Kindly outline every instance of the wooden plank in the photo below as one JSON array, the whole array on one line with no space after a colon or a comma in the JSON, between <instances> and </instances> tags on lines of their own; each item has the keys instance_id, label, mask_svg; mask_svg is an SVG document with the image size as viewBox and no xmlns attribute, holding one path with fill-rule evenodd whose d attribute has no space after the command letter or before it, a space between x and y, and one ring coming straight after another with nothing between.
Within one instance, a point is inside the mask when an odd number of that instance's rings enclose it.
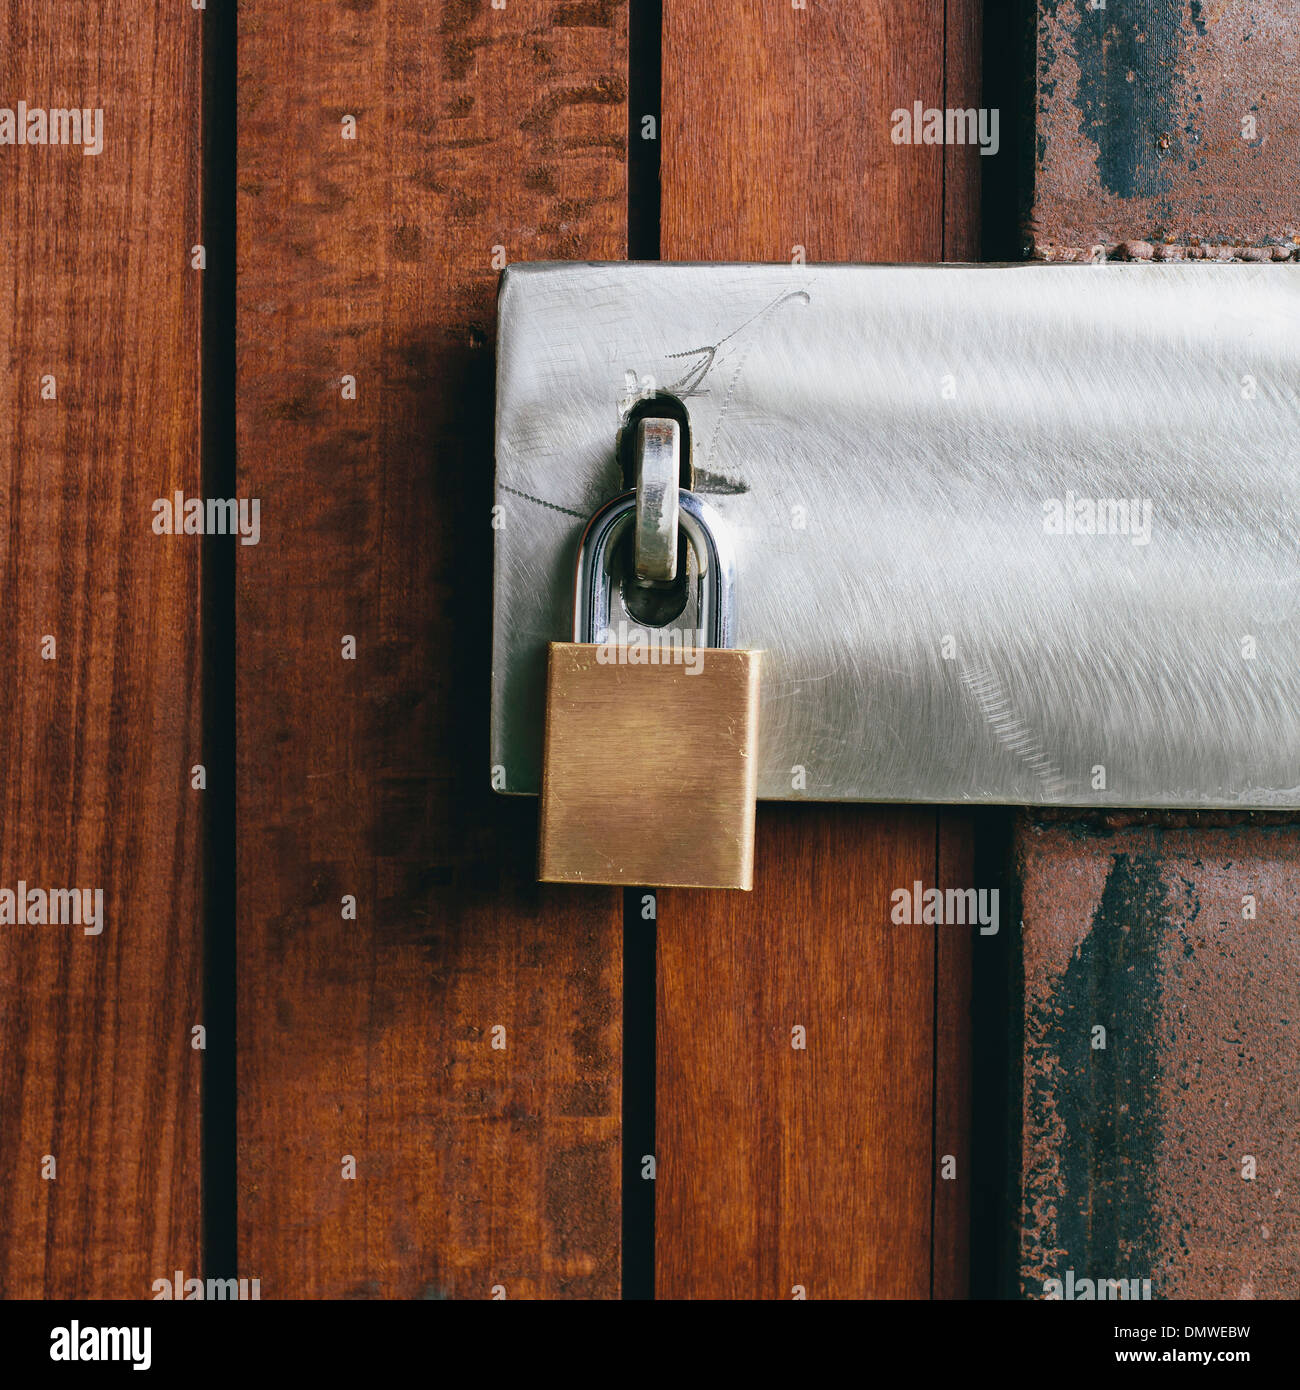
<instances>
[{"instance_id":1,"label":"wooden plank","mask_svg":"<svg viewBox=\"0 0 1300 1390\"><path fill-rule=\"evenodd\" d=\"M977 144L944 145L943 205L944 209L942 260L978 262L984 255L981 232L981 192L985 171L1001 156L1003 162L1013 157L1014 131L1008 128L1008 112L999 110L997 152L985 156ZM984 6L974 0L956 0L945 5L944 90L943 108L967 110L994 105L991 98L982 98L982 66L984 43Z\"/></svg>"},{"instance_id":2,"label":"wooden plank","mask_svg":"<svg viewBox=\"0 0 1300 1390\"><path fill-rule=\"evenodd\" d=\"M972 951L981 928L945 926L935 932L934 1164L931 1296L936 1299L965 1299L970 1290L972 1179ZM977 886L976 813L955 811L939 814L936 887L963 890ZM986 937L1010 930L999 903L997 918L984 929Z\"/></svg>"},{"instance_id":3,"label":"wooden plank","mask_svg":"<svg viewBox=\"0 0 1300 1390\"><path fill-rule=\"evenodd\" d=\"M926 1297L930 1286L934 927L891 925L889 889L935 880L935 813L835 807L764 806L760 810L753 894L664 891L659 896L660 979L658 1012L656 1286L660 1298L793 1298L800 1287L807 1298Z\"/></svg>"},{"instance_id":4,"label":"wooden plank","mask_svg":"<svg viewBox=\"0 0 1300 1390\"><path fill-rule=\"evenodd\" d=\"M940 258L943 232L943 151L937 146L900 146L892 143L890 113L920 100L930 107L943 97L943 0L910 0L900 13L857 4L753 7L742 0L722 0L705 8L680 0L665 0L663 32L662 257L666 259L791 261L800 246L809 261L926 261Z\"/></svg>"},{"instance_id":5,"label":"wooden plank","mask_svg":"<svg viewBox=\"0 0 1300 1390\"><path fill-rule=\"evenodd\" d=\"M755 890L752 897L663 892L659 904L660 985L658 1030L656 1259L659 1296L792 1298L798 1285L807 1297L928 1296L931 1290L935 1086L936 928L891 924L890 891L939 880L937 815L923 810L787 806L760 806ZM972 245L977 212L967 184L944 213L944 150L891 142L891 111L945 103L945 5L919 2L887 15L865 6L754 7L732 0L705 8L669 1L664 10L662 250L666 259L918 261L941 259L946 234L955 248ZM954 93L976 68L969 6L952 4ZM948 943L937 1003L944 1018L961 998L960 946ZM959 1088L954 1037L944 1034L943 1094ZM944 1293L963 1285L964 1254L945 1254ZM946 1231L962 1224L959 1189L949 1191L942 1210ZM806 1028L807 1052L791 1047L794 1026ZM955 864L960 827L943 832Z\"/></svg>"},{"instance_id":6,"label":"wooden plank","mask_svg":"<svg viewBox=\"0 0 1300 1390\"><path fill-rule=\"evenodd\" d=\"M502 259L619 258L626 248L626 17L621 7L302 6L275 0L241 16L239 384L240 492L263 498L263 543L239 553L240 1261L268 1297L442 1297L617 1296L619 1281L621 896L611 890L541 889L534 883L535 807L502 803L488 789L486 707L491 611L492 399L495 277ZM342 918L344 896L356 897L356 921ZM344 636L356 638L356 660L343 660Z\"/></svg>"},{"instance_id":7,"label":"wooden plank","mask_svg":"<svg viewBox=\"0 0 1300 1390\"><path fill-rule=\"evenodd\" d=\"M103 110L101 152L65 144L0 144L0 364L0 482L7 512L0 540L5 596L0 656L0 885L102 889L101 933L73 925L0 925L0 1289L5 1298L150 1298L153 1279L200 1272L200 1066L190 1030L202 1021L202 792L191 788L190 766L205 761L200 728L199 539L153 534L154 499L199 494L201 274L189 265L200 227L199 17L171 3L36 6L0 0L0 101L38 108Z\"/></svg>"},{"instance_id":8,"label":"wooden plank","mask_svg":"<svg viewBox=\"0 0 1300 1390\"><path fill-rule=\"evenodd\" d=\"M972 1070L973 950L978 929L959 930L948 925L935 932L934 1013L933 1165L930 1297L940 1300L965 1300L971 1293L971 1213L973 1197ZM973 145L946 145L943 150L943 260L978 261L982 252L982 184L986 157ZM985 7L977 3L949 3L944 6L944 108L979 109L982 105L982 69ZM965 890L978 884L976 841L979 825L976 812L952 811L938 814L936 887ZM1004 146L1010 134L1000 112L998 153L1007 158ZM999 912L998 933L1007 930Z\"/></svg>"}]
</instances>

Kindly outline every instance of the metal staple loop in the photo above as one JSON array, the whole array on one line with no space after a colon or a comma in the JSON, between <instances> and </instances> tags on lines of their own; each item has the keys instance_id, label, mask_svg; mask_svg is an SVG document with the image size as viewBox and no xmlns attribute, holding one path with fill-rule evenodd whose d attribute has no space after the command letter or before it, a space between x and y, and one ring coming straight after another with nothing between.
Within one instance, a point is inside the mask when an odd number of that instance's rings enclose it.
<instances>
[{"instance_id":1,"label":"metal staple loop","mask_svg":"<svg viewBox=\"0 0 1300 1390\"><path fill-rule=\"evenodd\" d=\"M680 436L678 421L670 418L644 418L638 422L636 444L635 574L639 580L654 584L674 582L677 574L679 515Z\"/></svg>"}]
</instances>

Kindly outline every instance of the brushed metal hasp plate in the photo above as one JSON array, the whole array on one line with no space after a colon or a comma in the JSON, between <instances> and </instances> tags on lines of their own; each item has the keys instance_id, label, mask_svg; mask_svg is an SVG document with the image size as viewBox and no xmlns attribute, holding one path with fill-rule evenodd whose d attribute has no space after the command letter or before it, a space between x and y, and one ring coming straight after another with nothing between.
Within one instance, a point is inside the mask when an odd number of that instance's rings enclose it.
<instances>
[{"instance_id":1,"label":"brushed metal hasp plate","mask_svg":"<svg viewBox=\"0 0 1300 1390\"><path fill-rule=\"evenodd\" d=\"M567 264L512 267L502 282L498 354L496 539L491 734L495 786L535 794L540 782L547 643L570 635L573 551L588 515L624 487L615 442L627 410L650 388L678 395L688 410L696 490L723 516L737 553L737 646L765 649L757 790L762 799L1252 808L1300 806L1300 395L1300 269L1265 265L1186 265L869 267Z\"/></svg>"}]
</instances>

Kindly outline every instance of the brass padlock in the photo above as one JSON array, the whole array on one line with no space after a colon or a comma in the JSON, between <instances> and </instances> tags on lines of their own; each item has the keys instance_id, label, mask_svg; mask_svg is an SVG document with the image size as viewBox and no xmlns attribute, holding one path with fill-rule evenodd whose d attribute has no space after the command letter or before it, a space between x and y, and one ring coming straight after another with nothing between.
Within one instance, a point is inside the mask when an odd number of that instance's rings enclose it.
<instances>
[{"instance_id":1,"label":"brass padlock","mask_svg":"<svg viewBox=\"0 0 1300 1390\"><path fill-rule=\"evenodd\" d=\"M539 878L544 881L629 885L751 888L756 794L759 652L730 648L734 627L734 569L722 524L710 507L688 490L679 495L679 516L698 569L698 638L688 642L669 630L637 627L615 643L609 631L615 546L636 509L636 491L628 491L596 512L582 537L575 572L574 642L550 643L540 824Z\"/></svg>"}]
</instances>

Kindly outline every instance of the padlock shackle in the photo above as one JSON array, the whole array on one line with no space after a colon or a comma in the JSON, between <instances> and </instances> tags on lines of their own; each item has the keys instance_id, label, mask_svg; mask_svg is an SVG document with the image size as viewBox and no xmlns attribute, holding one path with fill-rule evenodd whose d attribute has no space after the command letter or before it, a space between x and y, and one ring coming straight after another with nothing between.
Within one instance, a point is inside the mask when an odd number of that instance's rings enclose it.
<instances>
[{"instance_id":1,"label":"padlock shackle","mask_svg":"<svg viewBox=\"0 0 1300 1390\"><path fill-rule=\"evenodd\" d=\"M734 622L735 562L723 521L715 509L692 492L684 490L679 493L679 523L695 553L698 570L698 606L700 626L710 647L731 648L735 639ZM635 515L636 491L632 488L599 507L588 523L579 543L575 567L573 632L575 642L592 643L609 628L613 581L608 560L614 544Z\"/></svg>"}]
</instances>

